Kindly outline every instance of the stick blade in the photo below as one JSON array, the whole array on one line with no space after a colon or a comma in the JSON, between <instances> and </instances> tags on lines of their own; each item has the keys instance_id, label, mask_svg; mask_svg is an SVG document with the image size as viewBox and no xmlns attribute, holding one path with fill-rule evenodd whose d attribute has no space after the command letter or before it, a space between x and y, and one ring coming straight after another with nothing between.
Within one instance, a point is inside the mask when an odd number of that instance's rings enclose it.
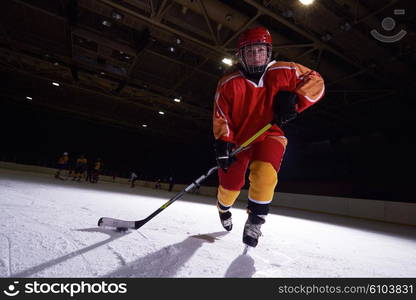
<instances>
[{"instance_id":1,"label":"stick blade","mask_svg":"<svg viewBox=\"0 0 416 300\"><path fill-rule=\"evenodd\" d=\"M97 226L102 227L109 227L114 228L120 231L125 231L129 229L136 229L135 222L136 221L129 221L118 219L106 217L103 217L98 220Z\"/></svg>"}]
</instances>

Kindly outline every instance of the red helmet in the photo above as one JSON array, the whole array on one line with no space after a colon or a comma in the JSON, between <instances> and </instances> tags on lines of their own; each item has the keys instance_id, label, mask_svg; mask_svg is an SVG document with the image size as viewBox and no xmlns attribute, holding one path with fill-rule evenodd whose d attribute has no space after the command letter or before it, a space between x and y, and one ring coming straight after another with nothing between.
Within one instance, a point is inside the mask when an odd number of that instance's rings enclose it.
<instances>
[{"instance_id":1,"label":"red helmet","mask_svg":"<svg viewBox=\"0 0 416 300\"><path fill-rule=\"evenodd\" d=\"M241 34L238 41L238 48L240 49L248 44L263 43L272 45L272 38L270 32L265 28L261 26L253 28L249 29L248 29Z\"/></svg>"},{"instance_id":2,"label":"red helmet","mask_svg":"<svg viewBox=\"0 0 416 300\"><path fill-rule=\"evenodd\" d=\"M263 74L271 60L272 50L272 38L270 32L265 28L260 26L250 29L248 29L241 34L238 41L238 55L240 63L246 74L249 74L259 76ZM256 57L257 62L253 62L253 47L257 45L266 49L268 53L261 54L257 51Z\"/></svg>"}]
</instances>

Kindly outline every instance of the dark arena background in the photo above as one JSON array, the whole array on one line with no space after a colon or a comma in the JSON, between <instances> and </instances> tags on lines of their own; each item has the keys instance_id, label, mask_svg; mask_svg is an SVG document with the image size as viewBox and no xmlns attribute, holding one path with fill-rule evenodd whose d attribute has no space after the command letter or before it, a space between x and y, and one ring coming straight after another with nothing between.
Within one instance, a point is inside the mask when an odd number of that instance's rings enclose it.
<instances>
[{"instance_id":1,"label":"dark arena background","mask_svg":"<svg viewBox=\"0 0 416 300\"><path fill-rule=\"evenodd\" d=\"M1 219L19 215L8 206L25 196L9 196L21 189L31 195L32 187L21 185L27 178L32 184L38 180L40 185L73 188L109 193L114 189L118 192L139 197L156 193L157 181L161 183L161 198L170 198L216 164L212 123L215 92L219 79L236 68L237 38L245 29L261 25L269 30L273 39L273 60L297 62L320 73L325 82L325 95L317 104L310 107L283 128L289 141L278 177L274 203L284 208L284 216L303 214L324 214L306 217L317 221L340 216L363 219L406 228L398 230L415 244L415 236L410 233L416 224L416 198L414 194L414 145L416 45L416 2L409 0L317 0L308 6L297 0L48 0L3 0L0 5L0 172L4 201L9 201ZM137 273L110 269L111 263L94 273L92 259L86 258L89 264L79 276L146 277L147 271L154 277L222 277L223 273L236 277L285 277L331 277L329 271L313 273L310 269L297 275L295 267L286 272L269 271L246 273L231 268L221 273L178 273L169 269L161 274L146 270ZM92 248L87 240L80 244L75 248L63 254L46 263L40 258L20 267L4 257L4 270L0 267L0 277L78 277L76 272L60 272L56 267L73 253L87 255ZM54 178L58 160L64 152L69 152L69 169L73 168L78 157L83 154L90 164L101 158L100 178L97 185L84 182L59 181ZM221 229L215 205L218 180L215 174L203 182L199 197L212 206L206 211L214 215L212 233ZM112 217L110 207L123 207L123 201L102 200L109 209L97 213L74 234L97 234L96 220L107 212ZM137 212L127 206L117 217L131 219L144 217L158 207L137 206ZM343 271L334 277L386 277L387 273L372 271ZM181 203L177 202L147 226L156 230ZM359 206L346 212L334 207L346 199ZM394 277L410 277L416 275L414 265L409 265L405 273L395 272ZM113 249L127 266L135 257ZM185 263L193 252L181 244L177 248L187 255L179 256ZM73 209L91 209L80 195ZM150 262L149 249L140 248L138 253L149 255L147 260L138 260L136 266ZM139 176L134 189L130 179L133 171ZM206 215L195 216L190 213L189 222L204 219ZM226 239L220 233L202 240ZM175 234L164 240L176 245ZM6 237L13 244L12 227ZM177 236L189 230L179 227ZM169 247L162 242L153 248ZM110 235L110 242L122 237ZM235 243L241 245L239 231ZM195 251L201 244L191 244ZM369 232L376 227L365 225ZM202 234L196 231L189 239ZM244 189L248 188L248 175ZM169 180L175 183L169 188Z\"/></svg>"}]
</instances>

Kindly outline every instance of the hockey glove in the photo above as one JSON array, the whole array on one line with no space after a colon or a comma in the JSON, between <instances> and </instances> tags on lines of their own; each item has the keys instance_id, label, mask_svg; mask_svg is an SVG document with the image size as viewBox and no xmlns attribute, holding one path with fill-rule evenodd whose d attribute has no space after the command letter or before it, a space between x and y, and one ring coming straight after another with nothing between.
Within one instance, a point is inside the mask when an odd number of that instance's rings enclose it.
<instances>
[{"instance_id":1,"label":"hockey glove","mask_svg":"<svg viewBox=\"0 0 416 300\"><path fill-rule=\"evenodd\" d=\"M274 118L273 122L277 124L280 127L286 124L296 118L298 114L296 108L298 100L298 96L295 93L286 91L279 91L276 95L274 99Z\"/></svg>"},{"instance_id":2,"label":"hockey glove","mask_svg":"<svg viewBox=\"0 0 416 300\"><path fill-rule=\"evenodd\" d=\"M223 141L224 140L217 139L214 144L216 159L219 168L220 167L226 173L229 167L236 159L234 156L230 156L232 150L235 145L231 143Z\"/></svg>"}]
</instances>

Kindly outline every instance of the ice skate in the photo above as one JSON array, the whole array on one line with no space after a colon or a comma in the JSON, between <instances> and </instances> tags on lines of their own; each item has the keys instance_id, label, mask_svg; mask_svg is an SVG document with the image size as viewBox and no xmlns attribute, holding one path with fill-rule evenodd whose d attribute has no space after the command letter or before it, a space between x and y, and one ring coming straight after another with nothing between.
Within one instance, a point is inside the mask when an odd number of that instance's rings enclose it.
<instances>
[{"instance_id":1,"label":"ice skate","mask_svg":"<svg viewBox=\"0 0 416 300\"><path fill-rule=\"evenodd\" d=\"M244 227L243 238L243 243L251 247L256 247L258 243L258 240L262 233L260 229L261 225L265 223L265 220L257 215L249 214L246 222Z\"/></svg>"},{"instance_id":2,"label":"ice skate","mask_svg":"<svg viewBox=\"0 0 416 300\"><path fill-rule=\"evenodd\" d=\"M220 220L222 225L227 231L231 231L232 229L232 217L231 212L228 211L224 213L219 212Z\"/></svg>"}]
</instances>

